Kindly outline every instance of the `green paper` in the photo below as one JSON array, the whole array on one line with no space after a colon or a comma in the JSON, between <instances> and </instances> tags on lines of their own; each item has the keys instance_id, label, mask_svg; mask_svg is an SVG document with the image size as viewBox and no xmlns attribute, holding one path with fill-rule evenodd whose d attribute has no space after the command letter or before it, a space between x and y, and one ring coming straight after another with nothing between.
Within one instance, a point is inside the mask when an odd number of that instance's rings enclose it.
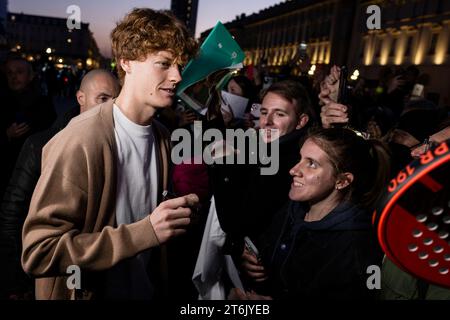
<instances>
[{"instance_id":1,"label":"green paper","mask_svg":"<svg viewBox=\"0 0 450 320\"><path fill-rule=\"evenodd\" d=\"M242 63L245 57L244 53L240 47L220 21L219 21L201 46L199 55L188 63L182 74L182 80L178 86L177 95L183 98L180 94L184 92L187 88L200 81L206 78L213 73L222 69L227 69L242 68Z\"/></svg>"}]
</instances>

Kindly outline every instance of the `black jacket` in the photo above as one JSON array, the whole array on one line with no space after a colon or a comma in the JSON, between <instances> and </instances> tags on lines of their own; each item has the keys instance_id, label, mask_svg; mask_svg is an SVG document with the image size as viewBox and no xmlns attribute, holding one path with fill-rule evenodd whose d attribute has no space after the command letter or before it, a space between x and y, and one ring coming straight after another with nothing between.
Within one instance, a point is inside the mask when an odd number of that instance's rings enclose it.
<instances>
[{"instance_id":1,"label":"black jacket","mask_svg":"<svg viewBox=\"0 0 450 320\"><path fill-rule=\"evenodd\" d=\"M2 165L0 168L0 197L2 197L21 149L26 139L30 136L40 131L48 129L56 119L56 113L55 113L52 100L46 96L41 96L37 90L34 90L31 86L19 93L7 90L0 98L0 145L3 154L2 161ZM20 137L8 140L6 130L14 123L23 123L27 123L30 127L29 131Z\"/></svg>"},{"instance_id":2,"label":"black jacket","mask_svg":"<svg viewBox=\"0 0 450 320\"><path fill-rule=\"evenodd\" d=\"M276 299L366 299L375 298L377 290L369 290L366 284L368 277L372 275L367 273L367 267L371 265L381 266L382 255L371 226L370 215L365 211L349 203L343 203L336 208L321 221L305 222L306 206L302 203L290 201L286 207L281 210L275 218L270 228L260 239L257 243L262 253L263 264L268 269L269 279L265 285L265 294L270 294Z\"/></svg>"},{"instance_id":3,"label":"black jacket","mask_svg":"<svg viewBox=\"0 0 450 320\"><path fill-rule=\"evenodd\" d=\"M2 262L0 276L0 288L2 288L0 295L25 292L31 287L32 283L23 271L20 262L21 252L22 248L21 239L22 227L28 212L31 199L33 192L39 178L41 169L41 156L44 145L57 133L66 126L69 121L80 112L79 106L72 109L57 119L53 125L49 129L31 135L25 142L21 150L11 177L7 186L0 209L0 259Z\"/></svg>"},{"instance_id":4,"label":"black jacket","mask_svg":"<svg viewBox=\"0 0 450 320\"><path fill-rule=\"evenodd\" d=\"M227 247L231 246L232 253L240 256L243 249L243 237L248 236L255 240L270 224L274 215L288 200L288 195L292 179L288 171L299 161L299 153L301 141L305 134L305 129L300 129L283 136L279 139L279 168L277 173L273 175L262 175L260 169L262 165L215 165L210 168L210 177L216 204L218 217L221 227L227 235Z\"/></svg>"}]
</instances>

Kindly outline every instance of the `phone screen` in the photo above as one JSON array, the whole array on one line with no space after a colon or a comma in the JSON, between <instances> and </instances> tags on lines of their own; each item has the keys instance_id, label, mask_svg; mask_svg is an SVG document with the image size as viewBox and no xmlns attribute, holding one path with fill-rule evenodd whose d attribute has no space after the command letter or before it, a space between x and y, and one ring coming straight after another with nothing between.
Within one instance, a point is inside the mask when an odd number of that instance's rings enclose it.
<instances>
[{"instance_id":1,"label":"phone screen","mask_svg":"<svg viewBox=\"0 0 450 320\"><path fill-rule=\"evenodd\" d=\"M424 86L421 84L415 84L412 91L411 95L415 97L421 97L423 96Z\"/></svg>"}]
</instances>

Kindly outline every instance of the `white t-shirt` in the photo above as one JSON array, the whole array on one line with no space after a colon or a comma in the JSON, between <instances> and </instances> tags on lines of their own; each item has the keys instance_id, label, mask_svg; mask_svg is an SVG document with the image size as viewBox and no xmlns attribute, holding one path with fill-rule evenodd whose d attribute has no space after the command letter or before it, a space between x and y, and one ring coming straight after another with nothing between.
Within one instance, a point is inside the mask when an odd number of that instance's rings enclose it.
<instances>
[{"instance_id":1,"label":"white t-shirt","mask_svg":"<svg viewBox=\"0 0 450 320\"><path fill-rule=\"evenodd\" d=\"M117 225L124 224L129 224L143 219L155 209L157 202L157 161L154 137L151 125L143 126L137 124L131 121L124 115L115 103L113 110L115 136L116 140L118 153L117 170L118 175L117 184L116 217Z\"/></svg>"}]
</instances>

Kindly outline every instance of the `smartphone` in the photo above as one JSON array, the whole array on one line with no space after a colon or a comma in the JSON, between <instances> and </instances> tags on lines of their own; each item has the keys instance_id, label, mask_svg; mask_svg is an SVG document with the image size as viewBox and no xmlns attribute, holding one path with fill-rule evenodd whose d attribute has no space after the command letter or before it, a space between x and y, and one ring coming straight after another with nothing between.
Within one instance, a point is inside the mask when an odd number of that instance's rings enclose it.
<instances>
[{"instance_id":1,"label":"smartphone","mask_svg":"<svg viewBox=\"0 0 450 320\"><path fill-rule=\"evenodd\" d=\"M245 246L248 251L252 254L259 260L259 258L260 258L258 249L256 247L249 237L245 236L247 237L244 237Z\"/></svg>"},{"instance_id":2,"label":"smartphone","mask_svg":"<svg viewBox=\"0 0 450 320\"><path fill-rule=\"evenodd\" d=\"M348 86L347 82L348 76L348 68L344 65L340 67L340 71L339 86L337 102L346 106L347 106L347 113L350 120L350 108L348 104ZM348 123L336 123L331 126L336 127L344 128L348 126Z\"/></svg>"},{"instance_id":3,"label":"smartphone","mask_svg":"<svg viewBox=\"0 0 450 320\"><path fill-rule=\"evenodd\" d=\"M339 85L338 98L338 103L346 105L348 102L348 95L347 84L348 70L346 66L341 66L340 71Z\"/></svg>"},{"instance_id":4,"label":"smartphone","mask_svg":"<svg viewBox=\"0 0 450 320\"><path fill-rule=\"evenodd\" d=\"M411 95L414 97L423 97L424 87L424 85L416 83L413 88Z\"/></svg>"}]
</instances>

